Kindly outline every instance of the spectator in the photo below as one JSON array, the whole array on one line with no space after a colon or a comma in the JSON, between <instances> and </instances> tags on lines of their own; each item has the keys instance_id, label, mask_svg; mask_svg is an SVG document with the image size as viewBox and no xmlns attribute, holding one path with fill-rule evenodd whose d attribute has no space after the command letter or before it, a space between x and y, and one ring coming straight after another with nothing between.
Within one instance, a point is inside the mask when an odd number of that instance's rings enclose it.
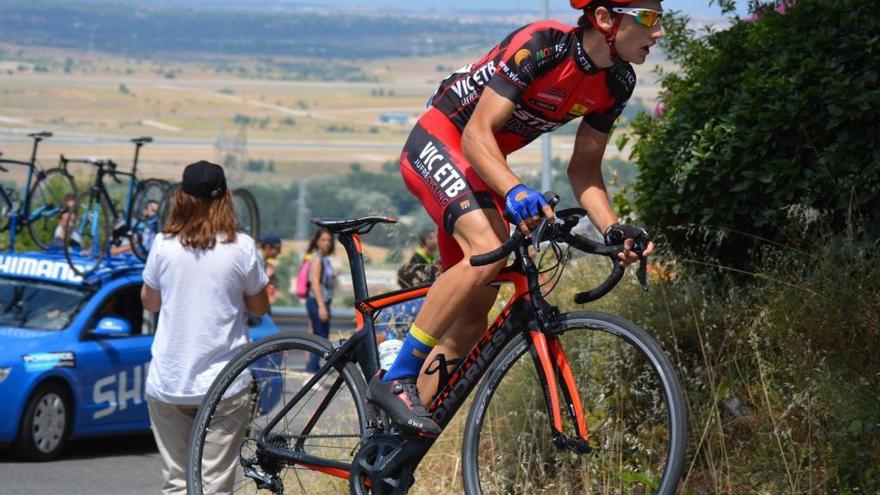
<instances>
[{"instance_id":1,"label":"spectator","mask_svg":"<svg viewBox=\"0 0 880 495\"><path fill-rule=\"evenodd\" d=\"M156 234L156 226L150 221L157 216L159 207L159 202L151 199L146 201L141 210L141 220L137 221L133 227L133 230L136 236L143 236L142 246L149 251ZM120 255L132 251L131 240L127 237L123 237L118 240L118 244L111 244L109 253L113 256Z\"/></svg>"},{"instance_id":2,"label":"spectator","mask_svg":"<svg viewBox=\"0 0 880 495\"><path fill-rule=\"evenodd\" d=\"M267 277L261 266L254 239L236 230L236 217L223 170L219 165L201 161L186 167L180 189L173 196L174 206L162 233L156 236L144 269L141 297L145 308L152 312L160 312L145 389L152 429L163 462L164 494L184 494L188 442L193 421L203 397L220 371L249 341L246 320L248 314L263 315L268 310ZM203 469L207 477L206 493L232 493L240 446L250 418L249 382L244 381L230 388L228 396L219 405L213 417L224 416L225 421L215 422L206 440Z\"/></svg>"},{"instance_id":3,"label":"spectator","mask_svg":"<svg viewBox=\"0 0 880 495\"><path fill-rule=\"evenodd\" d=\"M333 254L335 245L332 232L325 228L319 228L308 245L306 256L310 256L309 261L309 282L306 306L310 321L313 334L326 338L329 336L330 306L332 299L335 274L332 265L327 257ZM318 356L313 353L305 371L314 372L318 370Z\"/></svg>"},{"instance_id":4,"label":"spectator","mask_svg":"<svg viewBox=\"0 0 880 495\"><path fill-rule=\"evenodd\" d=\"M259 246L259 252L264 269L269 279L269 283L267 289L270 305L274 304L277 299L277 269L276 262L281 250L281 237L277 234L266 234L260 239Z\"/></svg>"},{"instance_id":5,"label":"spectator","mask_svg":"<svg viewBox=\"0 0 880 495\"><path fill-rule=\"evenodd\" d=\"M437 248L437 235L435 230L431 229L427 229L418 234L419 245L408 262L400 267L398 271L398 282L401 288L405 288L409 287L433 282L436 278L439 272L439 261L434 258L434 253Z\"/></svg>"},{"instance_id":6,"label":"spectator","mask_svg":"<svg viewBox=\"0 0 880 495\"><path fill-rule=\"evenodd\" d=\"M51 245L59 248L63 247L64 241L67 236L68 229L75 226L77 218L76 203L76 196L73 194L66 194L63 199L63 205L59 217L59 221L55 228ZM78 231L74 230L70 233L72 247L77 248L81 246L81 237Z\"/></svg>"}]
</instances>

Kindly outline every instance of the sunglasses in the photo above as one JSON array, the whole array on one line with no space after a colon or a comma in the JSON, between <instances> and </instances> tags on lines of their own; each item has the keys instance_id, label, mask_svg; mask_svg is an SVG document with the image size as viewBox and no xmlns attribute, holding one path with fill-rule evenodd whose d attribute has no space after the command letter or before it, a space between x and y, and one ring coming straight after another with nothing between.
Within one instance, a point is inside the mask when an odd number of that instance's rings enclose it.
<instances>
[{"instance_id":1,"label":"sunglasses","mask_svg":"<svg viewBox=\"0 0 880 495\"><path fill-rule=\"evenodd\" d=\"M616 7L611 9L613 12L632 16L637 23L645 27L653 27L660 24L663 13L655 10L644 8L636 8Z\"/></svg>"}]
</instances>

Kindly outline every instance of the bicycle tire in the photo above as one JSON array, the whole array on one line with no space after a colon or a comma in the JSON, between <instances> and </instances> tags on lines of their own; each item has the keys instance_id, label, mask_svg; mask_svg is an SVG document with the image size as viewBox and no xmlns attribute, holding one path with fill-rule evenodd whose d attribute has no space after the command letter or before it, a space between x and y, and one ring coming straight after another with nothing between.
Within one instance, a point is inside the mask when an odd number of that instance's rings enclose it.
<instances>
[{"instance_id":1,"label":"bicycle tire","mask_svg":"<svg viewBox=\"0 0 880 495\"><path fill-rule=\"evenodd\" d=\"M67 232L75 231L80 239L78 246L73 235L65 235L63 243L63 250L69 266L78 276L85 277L97 270L104 258L108 249L110 240L110 228L109 209L98 191L90 190L81 194L77 200L75 209L77 216L67 216Z\"/></svg>"},{"instance_id":2,"label":"bicycle tire","mask_svg":"<svg viewBox=\"0 0 880 495\"><path fill-rule=\"evenodd\" d=\"M559 336L575 336L562 343L573 369L590 428L592 453L579 455L567 450L561 452L552 444L545 403L525 336L517 336L500 354L479 387L467 419L462 447L465 493L472 495L494 493L612 493L616 494L645 493L649 490L665 495L675 493L684 465L687 429L684 399L673 366L659 345L640 327L622 318L598 312L587 311L560 315L558 326L550 332ZM616 368L622 372L610 389L600 388L592 392L611 391L607 396L599 393L584 394L586 383L609 380L605 375ZM649 442L661 438L653 447L666 446L666 454L652 454L648 448L638 449L640 442ZM647 407L641 410L620 398L629 390L635 402ZM607 340L594 347L583 346L588 341L592 346L595 335ZM527 384L522 375L530 372L535 375L536 381ZM657 395L661 396L665 411L658 411ZM645 426L651 418L656 421L656 431ZM513 445L506 448L504 441L512 438ZM597 363L593 358L603 356L605 362ZM662 462L662 469L649 470ZM609 462L607 454L618 455ZM623 434L619 428L629 428Z\"/></svg>"},{"instance_id":3,"label":"bicycle tire","mask_svg":"<svg viewBox=\"0 0 880 495\"><path fill-rule=\"evenodd\" d=\"M215 489L206 489L201 467L207 432L214 412L226 393L245 370L252 376L248 387L250 416L244 439L240 443L233 492L237 493L240 489L255 488L254 480L244 477L243 462L252 460L244 456L255 446L254 439L261 432L260 417L265 417L262 427L268 426L268 419L299 391L312 374L301 376L306 372L290 371L286 367L304 354L324 356L333 348L328 340L303 332L291 332L251 344L243 349L219 374L204 397L193 424L187 461L187 481L188 493L197 495L219 491ZM341 380L327 410L319 418L307 436L290 435L290 431L300 431L298 420L305 420L312 409L306 409L322 392L333 388L311 389L304 397L268 434L274 444L290 448L293 438L303 439L300 447L310 454L326 456L325 451L342 456L341 461L350 462L356 448L365 434L368 418L364 397L366 386L363 376L351 362L343 360L336 369L323 376L317 384L322 385ZM334 479L323 473L305 468L284 465L280 478L284 485L284 493L291 493L293 488L299 488L304 493L312 493L314 486L320 486L320 493L327 493ZM263 454L256 466L264 472L273 462L284 462ZM281 381L273 374L273 365L279 369L285 366ZM348 487L347 480L338 478L338 488ZM304 418L288 417L295 410L294 416L305 411ZM293 390L286 390L288 382L292 384ZM341 395L344 402L336 402Z\"/></svg>"},{"instance_id":4,"label":"bicycle tire","mask_svg":"<svg viewBox=\"0 0 880 495\"><path fill-rule=\"evenodd\" d=\"M12 212L14 204L9 196L17 193L12 189L7 187L0 183L0 232L4 232L10 227L10 213Z\"/></svg>"},{"instance_id":5,"label":"bicycle tire","mask_svg":"<svg viewBox=\"0 0 880 495\"><path fill-rule=\"evenodd\" d=\"M161 232L163 226L162 217L160 213L162 201L165 199L167 191L170 185L167 181L160 179L147 179L139 183L132 202L132 212L131 216L132 222L129 239L133 254L143 261L147 258L152 241L156 233ZM144 209L149 201L155 201L158 205L155 216L147 217L144 213Z\"/></svg>"},{"instance_id":6,"label":"bicycle tire","mask_svg":"<svg viewBox=\"0 0 880 495\"><path fill-rule=\"evenodd\" d=\"M24 219L19 219L26 223L30 236L41 249L48 249L55 241L55 233L60 221L65 206L64 199L67 195L77 196L76 184L72 176L61 168L54 168L45 171L38 176L29 193Z\"/></svg>"},{"instance_id":7,"label":"bicycle tire","mask_svg":"<svg viewBox=\"0 0 880 495\"><path fill-rule=\"evenodd\" d=\"M181 182L173 182L168 185L159 207L159 213L160 223L164 226L169 217L174 204L174 198L177 191L181 186Z\"/></svg>"},{"instance_id":8,"label":"bicycle tire","mask_svg":"<svg viewBox=\"0 0 880 495\"><path fill-rule=\"evenodd\" d=\"M255 198L249 190L243 188L233 189L233 201L237 218L239 222L239 226L240 230L246 233L256 240L259 240L260 232L260 217L257 203Z\"/></svg>"}]
</instances>

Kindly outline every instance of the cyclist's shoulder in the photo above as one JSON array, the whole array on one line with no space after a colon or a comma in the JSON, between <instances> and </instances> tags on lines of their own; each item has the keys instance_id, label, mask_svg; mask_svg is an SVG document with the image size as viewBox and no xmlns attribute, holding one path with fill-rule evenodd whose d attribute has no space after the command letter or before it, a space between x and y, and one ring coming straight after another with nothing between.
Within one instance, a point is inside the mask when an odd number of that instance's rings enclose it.
<instances>
[{"instance_id":1,"label":"cyclist's shoulder","mask_svg":"<svg viewBox=\"0 0 880 495\"><path fill-rule=\"evenodd\" d=\"M615 65L607 69L607 82L612 95L618 100L626 100L631 96L637 83L636 72L630 63L622 61L618 61Z\"/></svg>"}]
</instances>

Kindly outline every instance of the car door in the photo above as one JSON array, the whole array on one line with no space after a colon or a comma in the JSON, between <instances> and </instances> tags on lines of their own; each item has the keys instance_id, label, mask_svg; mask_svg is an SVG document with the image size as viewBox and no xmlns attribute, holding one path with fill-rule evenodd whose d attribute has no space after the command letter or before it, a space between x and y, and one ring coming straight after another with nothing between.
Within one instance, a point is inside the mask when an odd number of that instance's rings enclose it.
<instances>
[{"instance_id":1,"label":"car door","mask_svg":"<svg viewBox=\"0 0 880 495\"><path fill-rule=\"evenodd\" d=\"M81 335L80 352L82 367L80 398L84 401L80 416L83 433L106 433L117 431L144 429L149 427L148 413L144 395L144 389L152 341L153 317L145 312L140 299L141 282L120 285L113 290L108 291L94 313L89 319ZM119 318L129 322L131 330L124 336L104 337L95 335L92 331L106 317Z\"/></svg>"}]
</instances>

